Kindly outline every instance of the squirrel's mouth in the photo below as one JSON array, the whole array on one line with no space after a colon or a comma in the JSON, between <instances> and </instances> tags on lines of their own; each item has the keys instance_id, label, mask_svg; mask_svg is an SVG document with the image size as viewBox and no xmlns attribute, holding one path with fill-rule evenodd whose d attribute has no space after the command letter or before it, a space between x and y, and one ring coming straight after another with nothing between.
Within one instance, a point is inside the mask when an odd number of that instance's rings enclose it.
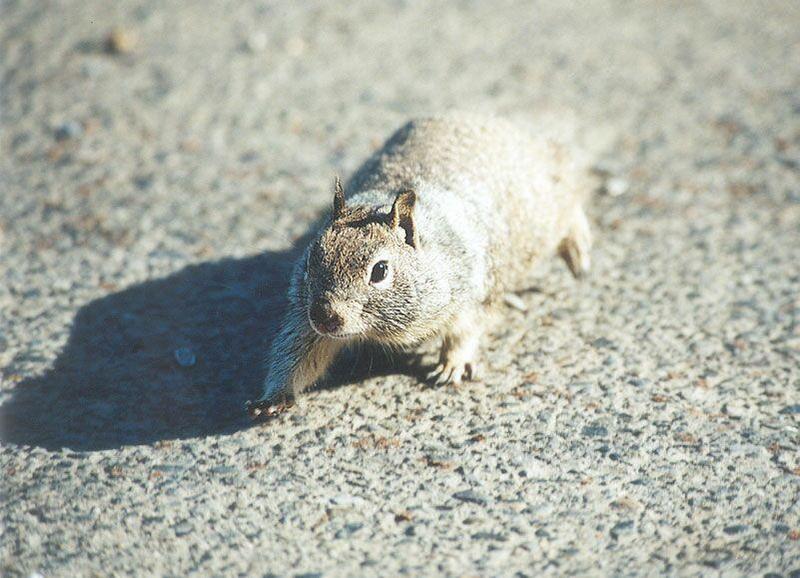
<instances>
[{"instance_id":1,"label":"squirrel's mouth","mask_svg":"<svg viewBox=\"0 0 800 578\"><path fill-rule=\"evenodd\" d=\"M334 328L332 327L326 327L325 324L321 324L309 318L310 325L314 332L323 337L341 340L348 340L357 337L358 333L350 331L343 331L341 327Z\"/></svg>"},{"instance_id":2,"label":"squirrel's mouth","mask_svg":"<svg viewBox=\"0 0 800 578\"><path fill-rule=\"evenodd\" d=\"M323 337L340 340L350 340L355 338L359 335L356 333L332 332L319 331L312 323L312 327L317 334Z\"/></svg>"}]
</instances>

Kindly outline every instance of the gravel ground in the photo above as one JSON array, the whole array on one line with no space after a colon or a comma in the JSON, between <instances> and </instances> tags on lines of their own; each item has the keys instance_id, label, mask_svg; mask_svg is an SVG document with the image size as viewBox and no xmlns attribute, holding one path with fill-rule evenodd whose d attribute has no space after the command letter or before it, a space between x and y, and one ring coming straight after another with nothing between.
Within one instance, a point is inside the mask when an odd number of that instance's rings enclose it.
<instances>
[{"instance_id":1,"label":"gravel ground","mask_svg":"<svg viewBox=\"0 0 800 578\"><path fill-rule=\"evenodd\" d=\"M570 10L561 2L346 3L41 1L0 1L2 153L0 157L0 490L0 574L11 576L146 575L412 576L675 575L800 577L800 3L736 1L590 2ZM520 296L528 311L512 309L486 346L486 380L453 388L425 388L405 359L391 366L368 352L344 360L328 385L303 397L300 406L267 424L249 424L241 405L259 392L261 354L274 331L294 242L329 203L332 172L347 174L408 117L453 108L490 110L513 116L551 111L575 118L575 139L591 149L601 180L590 212L597 238L592 275L576 284L558 261L541 268L536 287Z\"/></svg>"}]
</instances>

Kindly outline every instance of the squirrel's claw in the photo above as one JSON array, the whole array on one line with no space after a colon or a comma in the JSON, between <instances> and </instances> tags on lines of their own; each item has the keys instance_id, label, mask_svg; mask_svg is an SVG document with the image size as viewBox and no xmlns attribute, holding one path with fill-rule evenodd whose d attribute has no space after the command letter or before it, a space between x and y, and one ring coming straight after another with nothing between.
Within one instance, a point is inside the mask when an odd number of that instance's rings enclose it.
<instances>
[{"instance_id":1,"label":"squirrel's claw","mask_svg":"<svg viewBox=\"0 0 800 578\"><path fill-rule=\"evenodd\" d=\"M428 374L427 379L435 385L439 386L448 384L457 385L464 381L470 381L479 379L478 365L473 362L455 363L447 361L440 364L432 371Z\"/></svg>"},{"instance_id":2,"label":"squirrel's claw","mask_svg":"<svg viewBox=\"0 0 800 578\"><path fill-rule=\"evenodd\" d=\"M294 405L294 400L289 396L279 396L268 398L263 397L257 400L245 402L245 409L251 419L270 418L285 412Z\"/></svg>"}]
</instances>

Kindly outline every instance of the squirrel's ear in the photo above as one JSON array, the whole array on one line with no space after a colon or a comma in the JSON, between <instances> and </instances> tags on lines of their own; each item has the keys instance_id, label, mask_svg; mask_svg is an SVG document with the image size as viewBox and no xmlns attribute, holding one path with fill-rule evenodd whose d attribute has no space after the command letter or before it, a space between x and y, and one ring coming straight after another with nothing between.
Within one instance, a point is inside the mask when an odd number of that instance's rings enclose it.
<instances>
[{"instance_id":1,"label":"squirrel's ear","mask_svg":"<svg viewBox=\"0 0 800 578\"><path fill-rule=\"evenodd\" d=\"M342 185L339 176L336 174L334 184L333 218L334 221L341 217L345 207L345 197Z\"/></svg>"},{"instance_id":2,"label":"squirrel's ear","mask_svg":"<svg viewBox=\"0 0 800 578\"><path fill-rule=\"evenodd\" d=\"M416 248L418 245L418 239L414 221L413 212L416 200L416 193L412 190L406 190L398 194L393 204L390 214L390 223L393 229L401 228L404 232L405 240L409 245Z\"/></svg>"}]
</instances>

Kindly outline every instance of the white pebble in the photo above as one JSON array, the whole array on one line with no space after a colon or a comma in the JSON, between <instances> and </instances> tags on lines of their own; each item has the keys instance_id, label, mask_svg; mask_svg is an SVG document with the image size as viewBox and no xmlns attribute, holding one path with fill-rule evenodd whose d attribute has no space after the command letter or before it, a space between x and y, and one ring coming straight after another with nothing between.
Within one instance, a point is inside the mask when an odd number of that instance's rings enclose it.
<instances>
[{"instance_id":1,"label":"white pebble","mask_svg":"<svg viewBox=\"0 0 800 578\"><path fill-rule=\"evenodd\" d=\"M506 293L504 296L504 300L506 304L512 308L516 309L523 312L527 311L527 306L525 302L517 295L513 293Z\"/></svg>"},{"instance_id":2,"label":"white pebble","mask_svg":"<svg viewBox=\"0 0 800 578\"><path fill-rule=\"evenodd\" d=\"M248 37L245 44L248 50L254 53L258 53L262 52L267 49L268 43L268 38L265 32L256 32Z\"/></svg>"},{"instance_id":3,"label":"white pebble","mask_svg":"<svg viewBox=\"0 0 800 578\"><path fill-rule=\"evenodd\" d=\"M629 187L629 183L624 179L619 177L615 177L609 179L606 183L606 191L609 195L614 197L623 195L628 192Z\"/></svg>"}]
</instances>

